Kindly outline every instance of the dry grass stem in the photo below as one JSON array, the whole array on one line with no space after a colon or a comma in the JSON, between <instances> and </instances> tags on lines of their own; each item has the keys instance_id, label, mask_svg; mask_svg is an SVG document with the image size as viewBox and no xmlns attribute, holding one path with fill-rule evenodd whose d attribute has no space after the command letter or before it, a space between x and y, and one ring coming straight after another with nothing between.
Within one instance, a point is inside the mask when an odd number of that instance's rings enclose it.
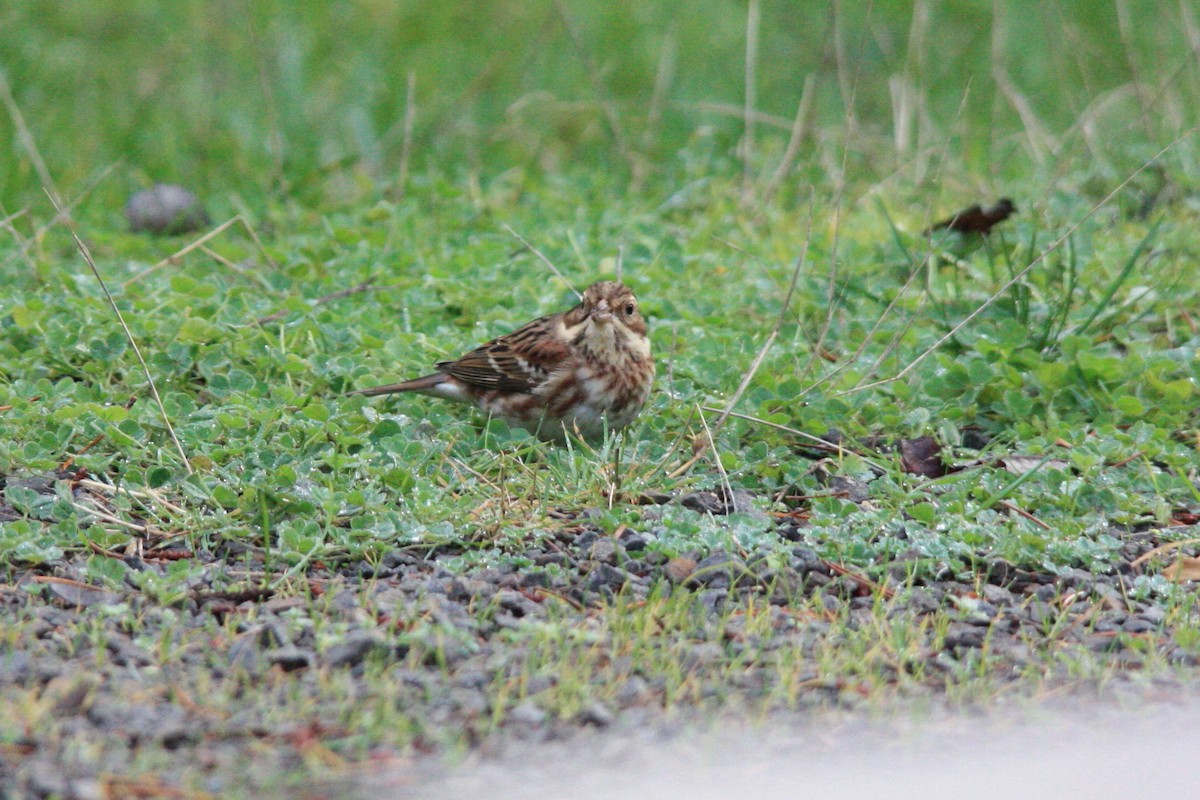
<instances>
[{"instance_id":1,"label":"dry grass stem","mask_svg":"<svg viewBox=\"0 0 1200 800\"><path fill-rule=\"evenodd\" d=\"M415 99L416 75L415 71L409 71L407 77L405 111L403 125L403 134L397 178L396 196L398 200L403 197L407 187L415 118Z\"/></svg>"},{"instance_id":2,"label":"dry grass stem","mask_svg":"<svg viewBox=\"0 0 1200 800\"><path fill-rule=\"evenodd\" d=\"M89 249L79 236L68 213L64 219L79 250L99 284L118 320L140 364L168 432L182 460L183 465L189 475L194 473L189 460L175 432L149 368L133 335L97 267ZM47 195L58 213L63 214L64 210L55 196L46 188Z\"/></svg>"},{"instance_id":3,"label":"dry grass stem","mask_svg":"<svg viewBox=\"0 0 1200 800\"><path fill-rule=\"evenodd\" d=\"M582 299L582 295L572 284L544 254L518 233L510 226L506 224L504 228L507 232L521 242L523 246L539 258L578 298Z\"/></svg>"}]
</instances>

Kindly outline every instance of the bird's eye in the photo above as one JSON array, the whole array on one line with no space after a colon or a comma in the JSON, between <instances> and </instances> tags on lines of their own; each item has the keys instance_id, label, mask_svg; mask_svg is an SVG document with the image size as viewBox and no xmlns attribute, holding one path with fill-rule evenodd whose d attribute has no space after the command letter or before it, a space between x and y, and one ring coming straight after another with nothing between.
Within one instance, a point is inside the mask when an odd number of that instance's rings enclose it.
<instances>
[{"instance_id":1,"label":"bird's eye","mask_svg":"<svg viewBox=\"0 0 1200 800\"><path fill-rule=\"evenodd\" d=\"M634 303L628 303L625 308L625 312L626 316L632 316L636 309Z\"/></svg>"}]
</instances>

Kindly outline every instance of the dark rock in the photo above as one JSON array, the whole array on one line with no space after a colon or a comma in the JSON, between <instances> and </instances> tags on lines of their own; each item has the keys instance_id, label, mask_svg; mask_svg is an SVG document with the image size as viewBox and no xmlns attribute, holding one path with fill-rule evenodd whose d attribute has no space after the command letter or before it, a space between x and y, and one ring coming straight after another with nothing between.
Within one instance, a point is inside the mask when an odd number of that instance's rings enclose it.
<instances>
[{"instance_id":1,"label":"dark rock","mask_svg":"<svg viewBox=\"0 0 1200 800\"><path fill-rule=\"evenodd\" d=\"M909 548L893 558L888 567L888 573L894 580L903 582L907 580L914 574L916 563L926 557L922 552L914 548Z\"/></svg>"},{"instance_id":2,"label":"dark rock","mask_svg":"<svg viewBox=\"0 0 1200 800\"><path fill-rule=\"evenodd\" d=\"M381 636L371 631L360 630L350 632L339 642L331 646L324 654L324 663L334 668L350 667L361 663L372 650L385 648L385 644Z\"/></svg>"},{"instance_id":3,"label":"dark rock","mask_svg":"<svg viewBox=\"0 0 1200 800\"><path fill-rule=\"evenodd\" d=\"M621 542L627 552L640 552L644 550L649 542L652 541L651 537L642 534L632 533L622 537Z\"/></svg>"},{"instance_id":4,"label":"dark rock","mask_svg":"<svg viewBox=\"0 0 1200 800\"><path fill-rule=\"evenodd\" d=\"M830 576L816 571L812 571L807 574L804 579L805 585L812 589L815 589L827 586L833 580Z\"/></svg>"},{"instance_id":5,"label":"dark rock","mask_svg":"<svg viewBox=\"0 0 1200 800\"><path fill-rule=\"evenodd\" d=\"M391 571L395 571L405 567L413 567L419 565L422 560L415 555L405 551L390 551L383 556L382 562L383 566Z\"/></svg>"},{"instance_id":6,"label":"dark rock","mask_svg":"<svg viewBox=\"0 0 1200 800\"><path fill-rule=\"evenodd\" d=\"M597 591L605 588L615 590L627 584L632 576L623 570L601 563L590 571L587 578L587 588L593 591Z\"/></svg>"},{"instance_id":7,"label":"dark rock","mask_svg":"<svg viewBox=\"0 0 1200 800\"><path fill-rule=\"evenodd\" d=\"M1125 632L1135 634L1146 633L1155 630L1158 626L1140 617L1134 617L1132 616L1127 618L1121 627Z\"/></svg>"},{"instance_id":8,"label":"dark rock","mask_svg":"<svg viewBox=\"0 0 1200 800\"><path fill-rule=\"evenodd\" d=\"M1102 633L1087 633L1084 637L1084 645L1089 650L1096 652L1115 652L1124 648L1124 643L1119 636L1106 636Z\"/></svg>"},{"instance_id":9,"label":"dark rock","mask_svg":"<svg viewBox=\"0 0 1200 800\"><path fill-rule=\"evenodd\" d=\"M623 568L629 573L641 578L648 576L652 571L651 565L645 561L640 559L633 559L624 563Z\"/></svg>"},{"instance_id":10,"label":"dark rock","mask_svg":"<svg viewBox=\"0 0 1200 800\"><path fill-rule=\"evenodd\" d=\"M294 646L284 646L269 650L264 654L267 663L278 666L288 672L311 667L317 661L312 651Z\"/></svg>"},{"instance_id":11,"label":"dark rock","mask_svg":"<svg viewBox=\"0 0 1200 800\"><path fill-rule=\"evenodd\" d=\"M497 592L496 597L499 607L509 612L518 618L543 616L545 612L544 608L537 602L518 591L505 589Z\"/></svg>"},{"instance_id":12,"label":"dark rock","mask_svg":"<svg viewBox=\"0 0 1200 800\"><path fill-rule=\"evenodd\" d=\"M988 434L980 429L975 427L967 427L961 433L961 442L963 448L973 450L983 450L990 444L992 437Z\"/></svg>"},{"instance_id":13,"label":"dark rock","mask_svg":"<svg viewBox=\"0 0 1200 800\"><path fill-rule=\"evenodd\" d=\"M1195 667L1200 665L1200 658L1181 647L1174 647L1167 655L1168 662L1174 665L1188 667Z\"/></svg>"},{"instance_id":14,"label":"dark rock","mask_svg":"<svg viewBox=\"0 0 1200 800\"><path fill-rule=\"evenodd\" d=\"M984 600L989 603L996 606L1003 607L1016 604L1016 599L1010 590L1001 586L990 584L985 584L982 588L981 594Z\"/></svg>"},{"instance_id":15,"label":"dark rock","mask_svg":"<svg viewBox=\"0 0 1200 800\"><path fill-rule=\"evenodd\" d=\"M982 572L987 583L1004 587L1010 587L1020 578L1028 574L1004 559L997 557L990 557L985 560Z\"/></svg>"},{"instance_id":16,"label":"dark rock","mask_svg":"<svg viewBox=\"0 0 1200 800\"><path fill-rule=\"evenodd\" d=\"M598 562L610 565L615 565L620 560L624 560L624 556L623 549L618 546L611 538L601 538L594 542L588 550L588 558Z\"/></svg>"},{"instance_id":17,"label":"dark rock","mask_svg":"<svg viewBox=\"0 0 1200 800\"><path fill-rule=\"evenodd\" d=\"M646 553L642 557L642 559L652 566L660 566L665 564L671 559L667 554L660 551L651 551Z\"/></svg>"},{"instance_id":18,"label":"dark rock","mask_svg":"<svg viewBox=\"0 0 1200 800\"><path fill-rule=\"evenodd\" d=\"M614 720L613 713L605 706L601 703L592 703L580 711L577 717L577 721L583 725L589 725L600 728L608 727Z\"/></svg>"},{"instance_id":19,"label":"dark rock","mask_svg":"<svg viewBox=\"0 0 1200 800\"><path fill-rule=\"evenodd\" d=\"M948 472L941 456L941 445L932 437L924 436L913 439L902 439L898 446L902 468L906 472L929 478L941 478Z\"/></svg>"},{"instance_id":20,"label":"dark rock","mask_svg":"<svg viewBox=\"0 0 1200 800\"><path fill-rule=\"evenodd\" d=\"M1152 605L1147 607L1138 614L1138 616L1155 626L1161 625L1165 623L1167 616L1165 610L1158 606Z\"/></svg>"},{"instance_id":21,"label":"dark rock","mask_svg":"<svg viewBox=\"0 0 1200 800\"><path fill-rule=\"evenodd\" d=\"M1093 573L1077 568L1073 568L1059 576L1059 580L1063 585L1072 588L1086 590L1091 588L1095 583L1095 577Z\"/></svg>"},{"instance_id":22,"label":"dark rock","mask_svg":"<svg viewBox=\"0 0 1200 800\"><path fill-rule=\"evenodd\" d=\"M700 592L700 601L703 607L711 614L719 613L722 609L728 596L728 591L723 588L711 588Z\"/></svg>"},{"instance_id":23,"label":"dark rock","mask_svg":"<svg viewBox=\"0 0 1200 800\"><path fill-rule=\"evenodd\" d=\"M488 685L491 679L489 674L485 670L477 668L466 667L454 675L453 680L453 685L457 687L471 689L481 689Z\"/></svg>"},{"instance_id":24,"label":"dark rock","mask_svg":"<svg viewBox=\"0 0 1200 800\"><path fill-rule=\"evenodd\" d=\"M748 569L745 563L740 559L732 556L723 550L718 550L713 552L699 562L688 580L689 584L695 586L705 586L709 588L728 588L747 576Z\"/></svg>"},{"instance_id":25,"label":"dark rock","mask_svg":"<svg viewBox=\"0 0 1200 800\"><path fill-rule=\"evenodd\" d=\"M1043 584L1034 593L1035 597L1044 602L1049 602L1057 598L1060 593L1059 588L1050 584Z\"/></svg>"},{"instance_id":26,"label":"dark rock","mask_svg":"<svg viewBox=\"0 0 1200 800\"><path fill-rule=\"evenodd\" d=\"M679 502L683 507L703 514L722 515L726 514L726 505L714 492L694 492L680 496Z\"/></svg>"},{"instance_id":27,"label":"dark rock","mask_svg":"<svg viewBox=\"0 0 1200 800\"><path fill-rule=\"evenodd\" d=\"M106 647L113 657L113 662L121 666L147 666L154 662L153 657L146 651L132 642L128 637L115 633L110 633L106 641Z\"/></svg>"},{"instance_id":28,"label":"dark rock","mask_svg":"<svg viewBox=\"0 0 1200 800\"><path fill-rule=\"evenodd\" d=\"M870 498L869 487L865 484L855 479L839 475L830 475L826 481L826 488L832 495L841 496L852 503L861 504Z\"/></svg>"},{"instance_id":29,"label":"dark rock","mask_svg":"<svg viewBox=\"0 0 1200 800\"><path fill-rule=\"evenodd\" d=\"M978 648L982 647L987 635L987 629L961 622L951 622L945 638L945 645L949 648Z\"/></svg>"},{"instance_id":30,"label":"dark rock","mask_svg":"<svg viewBox=\"0 0 1200 800\"><path fill-rule=\"evenodd\" d=\"M551 577L544 571L538 570L534 570L521 575L519 581L520 588L527 589L546 588L552 585Z\"/></svg>"},{"instance_id":31,"label":"dark rock","mask_svg":"<svg viewBox=\"0 0 1200 800\"><path fill-rule=\"evenodd\" d=\"M594 530L585 530L576 537L573 543L576 548L584 553L588 552L592 545L601 539L601 534Z\"/></svg>"},{"instance_id":32,"label":"dark rock","mask_svg":"<svg viewBox=\"0 0 1200 800\"><path fill-rule=\"evenodd\" d=\"M1039 599L1030 603L1026 611L1027 616L1030 621L1037 625L1042 625L1053 621L1057 616L1056 611L1043 600Z\"/></svg>"},{"instance_id":33,"label":"dark rock","mask_svg":"<svg viewBox=\"0 0 1200 800\"><path fill-rule=\"evenodd\" d=\"M470 578L457 577L450 580L446 587L446 595L448 599L458 602L466 602L477 599L489 599L496 593L497 589L495 582Z\"/></svg>"},{"instance_id":34,"label":"dark rock","mask_svg":"<svg viewBox=\"0 0 1200 800\"><path fill-rule=\"evenodd\" d=\"M796 547L791 550L791 563L793 568L803 574L813 572L828 575L829 569L826 563L814 550L804 547Z\"/></svg>"}]
</instances>

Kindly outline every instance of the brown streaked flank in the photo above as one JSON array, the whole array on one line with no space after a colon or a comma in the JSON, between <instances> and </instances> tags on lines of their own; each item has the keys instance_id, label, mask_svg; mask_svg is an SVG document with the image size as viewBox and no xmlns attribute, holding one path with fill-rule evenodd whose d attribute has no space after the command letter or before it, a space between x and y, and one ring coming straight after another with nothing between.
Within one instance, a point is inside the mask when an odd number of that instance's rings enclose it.
<instances>
[{"instance_id":1,"label":"brown streaked flank","mask_svg":"<svg viewBox=\"0 0 1200 800\"><path fill-rule=\"evenodd\" d=\"M484 412L530 431L542 439L562 441L569 432L589 438L625 428L634 420L648 398L655 371L646 324L633 291L619 282L603 281L590 285L575 308L540 318L472 350L458 359L437 363L435 373L399 383L349 392L369 396L406 392L416 392L457 402L474 403Z\"/></svg>"}]
</instances>

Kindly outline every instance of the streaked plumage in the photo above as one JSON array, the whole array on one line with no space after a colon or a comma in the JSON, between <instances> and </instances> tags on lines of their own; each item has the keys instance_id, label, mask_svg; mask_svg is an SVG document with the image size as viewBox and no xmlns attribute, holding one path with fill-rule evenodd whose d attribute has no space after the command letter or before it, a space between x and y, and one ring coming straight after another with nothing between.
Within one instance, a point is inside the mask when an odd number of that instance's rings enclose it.
<instances>
[{"instance_id":1,"label":"streaked plumage","mask_svg":"<svg viewBox=\"0 0 1200 800\"><path fill-rule=\"evenodd\" d=\"M458 402L474 403L486 413L527 429L544 439L562 441L567 431L591 438L626 427L636 417L648 398L655 370L645 323L632 290L617 282L598 282L587 288L580 303L566 312L541 317L454 360L437 363L434 374L399 383L349 393L370 396L412 391Z\"/></svg>"}]
</instances>

